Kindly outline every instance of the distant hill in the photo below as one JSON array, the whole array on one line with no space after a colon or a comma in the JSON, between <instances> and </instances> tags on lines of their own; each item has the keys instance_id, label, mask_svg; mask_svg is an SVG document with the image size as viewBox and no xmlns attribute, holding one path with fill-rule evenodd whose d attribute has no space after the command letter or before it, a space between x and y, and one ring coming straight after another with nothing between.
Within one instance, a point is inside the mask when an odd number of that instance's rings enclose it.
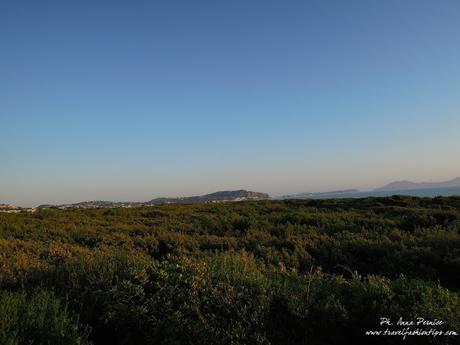
<instances>
[{"instance_id":1,"label":"distant hill","mask_svg":"<svg viewBox=\"0 0 460 345\"><path fill-rule=\"evenodd\" d=\"M83 208L114 207L126 207L145 206L163 204L182 204L204 202L224 202L233 201L256 200L262 200L269 199L269 194L243 190L238 190L236 191L222 191L200 196L170 198L166 197L156 198L146 202L124 202L102 201L85 201L71 204L55 205L51 205L47 204L38 206L38 208L49 208L53 207L64 208L74 207Z\"/></svg>"},{"instance_id":2,"label":"distant hill","mask_svg":"<svg viewBox=\"0 0 460 345\"><path fill-rule=\"evenodd\" d=\"M221 202L232 201L255 200L260 200L269 199L269 195L265 193L261 193L257 192L242 190L235 191L221 191L213 193L200 196L183 197L175 198L159 198L153 199L145 204L153 204L176 203L185 203L208 202Z\"/></svg>"},{"instance_id":3,"label":"distant hill","mask_svg":"<svg viewBox=\"0 0 460 345\"><path fill-rule=\"evenodd\" d=\"M418 183L409 181L398 181L392 182L382 187L375 189L374 191L382 192L387 191L392 191L415 190L422 189L443 188L456 187L460 187L460 177L451 180L443 182L422 182Z\"/></svg>"}]
</instances>

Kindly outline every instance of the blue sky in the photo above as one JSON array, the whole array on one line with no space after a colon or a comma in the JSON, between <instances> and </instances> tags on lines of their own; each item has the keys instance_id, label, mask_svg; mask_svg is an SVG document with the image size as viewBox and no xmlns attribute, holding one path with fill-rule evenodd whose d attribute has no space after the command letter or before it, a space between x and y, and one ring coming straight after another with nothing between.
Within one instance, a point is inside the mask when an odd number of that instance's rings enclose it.
<instances>
[{"instance_id":1,"label":"blue sky","mask_svg":"<svg viewBox=\"0 0 460 345\"><path fill-rule=\"evenodd\" d=\"M119 200L147 200L154 197L199 194L220 190L244 188L278 194L351 188L369 189L394 180L404 179L436 181L460 176L460 2L452 0L434 1L198 1L1 1L0 9L0 201L28 205L98 199Z\"/></svg>"}]
</instances>

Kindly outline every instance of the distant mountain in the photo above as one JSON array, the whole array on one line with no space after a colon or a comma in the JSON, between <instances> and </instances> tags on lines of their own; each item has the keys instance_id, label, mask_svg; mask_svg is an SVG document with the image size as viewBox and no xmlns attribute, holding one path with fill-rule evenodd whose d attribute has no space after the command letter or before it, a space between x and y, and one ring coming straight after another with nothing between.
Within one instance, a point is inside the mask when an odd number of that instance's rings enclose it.
<instances>
[{"instance_id":1,"label":"distant mountain","mask_svg":"<svg viewBox=\"0 0 460 345\"><path fill-rule=\"evenodd\" d=\"M312 198L333 197L339 197L343 194L347 194L360 192L356 189L347 189L345 190L341 190L325 192L316 192L304 193L289 195L285 195L279 198L284 199L307 199Z\"/></svg>"},{"instance_id":2,"label":"distant mountain","mask_svg":"<svg viewBox=\"0 0 460 345\"><path fill-rule=\"evenodd\" d=\"M160 197L162 198L156 198L146 202L123 202L101 201L85 201L71 204L53 205L46 204L38 206L38 208L49 208L53 207L62 208L67 208L71 207L84 208L113 207L125 207L146 206L162 204L183 204L203 202L222 202L233 201L256 200L260 200L269 199L269 194L243 190L238 190L236 191L221 191L210 194L199 196L182 197L174 198Z\"/></svg>"},{"instance_id":3,"label":"distant mountain","mask_svg":"<svg viewBox=\"0 0 460 345\"><path fill-rule=\"evenodd\" d=\"M394 191L413 190L424 189L439 188L460 187L460 177L451 180L443 182L422 182L418 183L409 181L398 181L392 182L382 187L376 189L373 191Z\"/></svg>"},{"instance_id":4,"label":"distant mountain","mask_svg":"<svg viewBox=\"0 0 460 345\"><path fill-rule=\"evenodd\" d=\"M261 193L257 192L242 190L238 190L236 191L221 191L213 193L200 196L183 197L175 198L159 198L153 199L146 203L150 205L153 204L186 203L209 202L221 202L232 201L255 200L260 200L269 199L269 195L265 193Z\"/></svg>"}]
</instances>

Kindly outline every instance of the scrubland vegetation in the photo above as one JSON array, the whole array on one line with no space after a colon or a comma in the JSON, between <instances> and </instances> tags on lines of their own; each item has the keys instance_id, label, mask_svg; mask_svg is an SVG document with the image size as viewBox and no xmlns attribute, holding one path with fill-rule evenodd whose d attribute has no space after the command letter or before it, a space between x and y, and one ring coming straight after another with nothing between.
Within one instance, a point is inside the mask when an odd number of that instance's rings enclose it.
<instances>
[{"instance_id":1,"label":"scrubland vegetation","mask_svg":"<svg viewBox=\"0 0 460 345\"><path fill-rule=\"evenodd\" d=\"M341 200L265 201L215 204L171 205L133 208L67 209L43 209L34 213L0 214L0 344L165 344L311 344L315 345L352 344L361 341L376 344L402 344L401 337L365 337L365 330L379 329L380 317L412 319L418 317L443 320L442 329L460 331L460 197L419 198L395 197ZM407 337L404 344L458 344L460 337Z\"/></svg>"}]
</instances>

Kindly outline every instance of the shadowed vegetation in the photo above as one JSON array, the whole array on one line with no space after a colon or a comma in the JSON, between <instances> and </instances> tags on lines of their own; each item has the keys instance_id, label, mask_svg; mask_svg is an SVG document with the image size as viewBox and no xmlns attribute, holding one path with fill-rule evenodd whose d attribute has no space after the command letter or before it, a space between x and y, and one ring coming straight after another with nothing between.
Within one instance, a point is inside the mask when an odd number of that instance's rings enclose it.
<instances>
[{"instance_id":1,"label":"shadowed vegetation","mask_svg":"<svg viewBox=\"0 0 460 345\"><path fill-rule=\"evenodd\" d=\"M169 205L134 208L66 209L43 209L34 213L0 214L0 344L227 344L345 344L363 340L378 344L401 344L400 337L366 337L363 332L379 328L380 317L412 319L418 317L443 320L444 324L438 329L460 330L460 197L419 198L395 196L394 197L341 200L267 201L215 204ZM408 344L457 344L459 337L415 337L404 340Z\"/></svg>"}]
</instances>

